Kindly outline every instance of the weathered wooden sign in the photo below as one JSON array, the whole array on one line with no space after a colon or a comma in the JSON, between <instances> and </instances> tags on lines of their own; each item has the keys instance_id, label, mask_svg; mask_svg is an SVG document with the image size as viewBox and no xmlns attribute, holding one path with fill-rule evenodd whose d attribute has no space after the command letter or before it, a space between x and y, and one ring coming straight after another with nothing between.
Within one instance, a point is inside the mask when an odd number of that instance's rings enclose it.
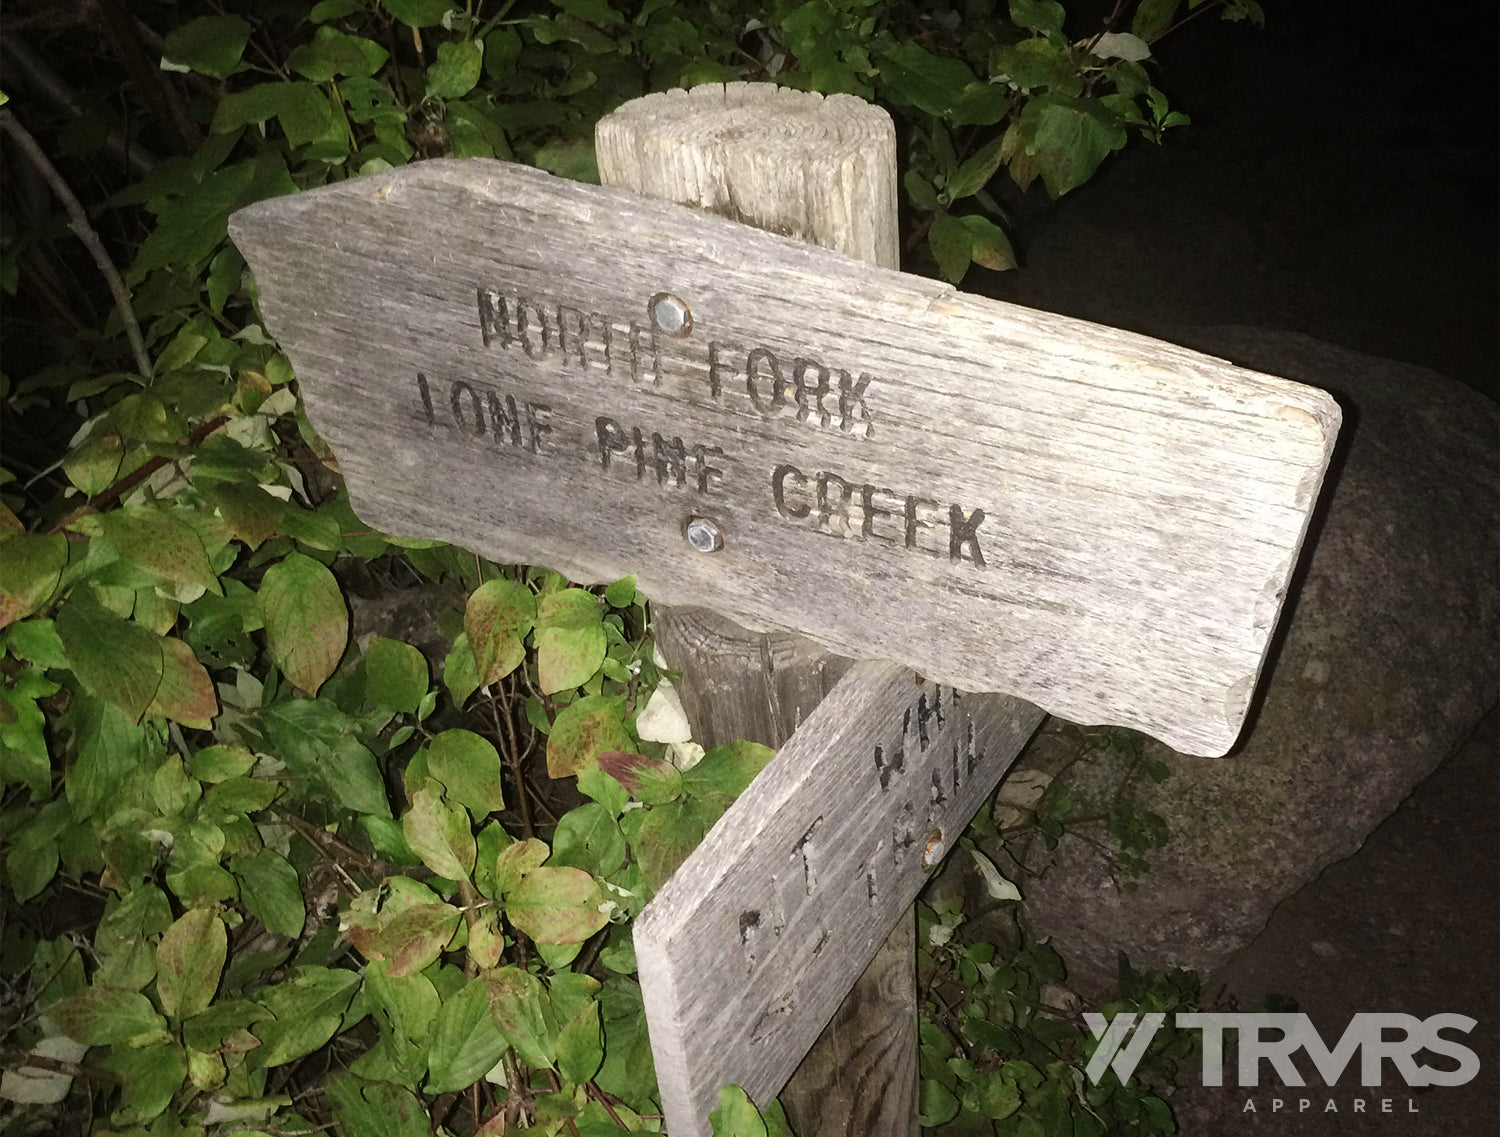
<instances>
[{"instance_id":1,"label":"weathered wooden sign","mask_svg":"<svg viewBox=\"0 0 1500 1137\"><path fill-rule=\"evenodd\" d=\"M966 694L919 680L904 667L863 662L851 669L668 882L637 921L634 939L663 1108L675 1137L706 1137L720 1087L734 1082L764 1105L777 1093L883 940L1044 717L1034 705L1007 696Z\"/></svg>"},{"instance_id":2,"label":"weathered wooden sign","mask_svg":"<svg viewBox=\"0 0 1500 1137\"><path fill-rule=\"evenodd\" d=\"M1143 337L987 300L678 206L495 161L429 161L245 208L231 219L230 232L254 272L265 320L294 363L313 423L335 450L359 515L384 531L449 539L500 560L547 565L581 583L632 573L652 600L709 607L751 628L795 630L847 656L889 659L958 689L1013 693L1076 721L1135 726L1191 754L1223 754L1239 732L1340 420L1329 395Z\"/></svg>"}]
</instances>

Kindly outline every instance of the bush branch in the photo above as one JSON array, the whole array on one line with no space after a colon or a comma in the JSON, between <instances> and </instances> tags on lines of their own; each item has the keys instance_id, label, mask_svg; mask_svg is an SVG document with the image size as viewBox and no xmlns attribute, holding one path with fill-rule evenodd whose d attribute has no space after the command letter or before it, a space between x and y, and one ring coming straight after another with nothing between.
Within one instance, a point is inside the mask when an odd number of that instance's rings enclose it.
<instances>
[{"instance_id":1,"label":"bush branch","mask_svg":"<svg viewBox=\"0 0 1500 1137\"><path fill-rule=\"evenodd\" d=\"M87 249L104 276L117 306L140 374L149 381L152 376L151 362L146 352L138 323L134 314L129 294L96 232L91 225L81 204L32 135L9 109L0 109L0 128L11 136L48 183L67 211L72 229Z\"/></svg>"}]
</instances>

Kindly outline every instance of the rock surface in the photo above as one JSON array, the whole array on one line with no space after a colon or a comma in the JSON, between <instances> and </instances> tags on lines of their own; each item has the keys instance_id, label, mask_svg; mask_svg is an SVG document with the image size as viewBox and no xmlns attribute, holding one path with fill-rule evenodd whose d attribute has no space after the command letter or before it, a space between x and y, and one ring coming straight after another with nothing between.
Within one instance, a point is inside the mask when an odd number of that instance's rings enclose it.
<instances>
[{"instance_id":1,"label":"rock surface","mask_svg":"<svg viewBox=\"0 0 1500 1137\"><path fill-rule=\"evenodd\" d=\"M1109 984L1121 949L1137 967L1183 966L1213 972L1263 927L1277 904L1348 854L1463 740L1495 699L1500 680L1500 472L1495 459L1500 420L1492 401L1427 369L1369 357L1292 333L1232 327L1184 330L1170 338L1250 367L1330 389L1346 410L1344 431L1262 685L1261 700L1238 747L1226 759L1188 759L1150 742L1146 756L1167 759L1174 776L1135 790L1136 803L1167 818L1174 835L1136 891L1119 894L1098 845L1066 837L1043 875L1026 890L1029 916L1069 960L1073 984L1086 992ZM1075 764L1068 778L1082 813L1119 782L1116 763ZM1045 767L1059 758L1059 736L1046 733L1019 765Z\"/></svg>"}]
</instances>

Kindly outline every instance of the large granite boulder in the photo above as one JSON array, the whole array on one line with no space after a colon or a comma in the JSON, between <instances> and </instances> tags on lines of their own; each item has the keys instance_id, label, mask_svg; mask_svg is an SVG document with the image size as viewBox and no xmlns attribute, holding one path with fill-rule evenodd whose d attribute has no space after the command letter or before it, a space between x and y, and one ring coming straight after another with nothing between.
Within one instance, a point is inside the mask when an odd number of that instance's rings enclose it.
<instances>
[{"instance_id":1,"label":"large granite boulder","mask_svg":"<svg viewBox=\"0 0 1500 1137\"><path fill-rule=\"evenodd\" d=\"M1025 893L1030 919L1059 947L1081 991L1107 987L1122 949L1137 967L1183 966L1212 972L1265 925L1275 905L1348 854L1455 748L1497 698L1500 633L1500 477L1498 408L1484 396L1427 369L1359 354L1293 333L1242 328L1184 330L1171 338L1243 365L1329 389L1345 408L1343 434L1247 731L1230 757L1189 759L1150 742L1147 756L1167 759L1174 776L1131 790L1138 804L1167 818L1173 835L1135 891L1120 893L1099 845L1066 837ZM1067 773L1081 813L1097 805L1118 785L1119 763L1078 762ZM1067 739L1045 731L1017 767L1055 768L1069 757Z\"/></svg>"}]
</instances>

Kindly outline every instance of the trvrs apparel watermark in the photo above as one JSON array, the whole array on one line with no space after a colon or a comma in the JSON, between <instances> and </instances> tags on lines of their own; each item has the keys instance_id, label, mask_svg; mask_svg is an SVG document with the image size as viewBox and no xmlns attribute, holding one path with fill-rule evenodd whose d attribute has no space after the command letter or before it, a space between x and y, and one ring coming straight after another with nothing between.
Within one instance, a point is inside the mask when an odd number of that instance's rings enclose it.
<instances>
[{"instance_id":1,"label":"trvrs apparel watermark","mask_svg":"<svg viewBox=\"0 0 1500 1137\"><path fill-rule=\"evenodd\" d=\"M1444 1029L1468 1033L1477 1024L1474 1018L1454 1013L1437 1014L1424 1019L1404 1013L1357 1013L1331 1049L1304 1013L1249 1013L1181 1012L1174 1017L1177 1028L1202 1030L1202 1081L1205 1086L1223 1086L1224 1030L1236 1030L1238 1043L1237 1084L1241 1087L1259 1087L1261 1060L1268 1061L1282 1085L1298 1087L1307 1085L1291 1056L1302 1049L1328 1086L1333 1086L1358 1051L1362 1086L1381 1086L1383 1063L1389 1058L1407 1087L1458 1086L1468 1083L1479 1071L1481 1061L1472 1049L1442 1035ZM1162 1013L1122 1013L1109 1020L1097 1012L1083 1015L1098 1045L1086 1068L1087 1077L1096 1085L1109 1068L1124 1082L1130 1078L1166 1016ZM1435 1068L1415 1060L1421 1051L1455 1060L1455 1069ZM1281 1109L1282 1099L1274 1099L1272 1112ZM1386 1032L1400 1032L1400 1038L1386 1038ZM1390 1112L1388 1098L1381 1112ZM1262 1037L1262 1031L1273 1032L1273 1037ZM1363 1112L1361 1100L1354 1111Z\"/></svg>"}]
</instances>

